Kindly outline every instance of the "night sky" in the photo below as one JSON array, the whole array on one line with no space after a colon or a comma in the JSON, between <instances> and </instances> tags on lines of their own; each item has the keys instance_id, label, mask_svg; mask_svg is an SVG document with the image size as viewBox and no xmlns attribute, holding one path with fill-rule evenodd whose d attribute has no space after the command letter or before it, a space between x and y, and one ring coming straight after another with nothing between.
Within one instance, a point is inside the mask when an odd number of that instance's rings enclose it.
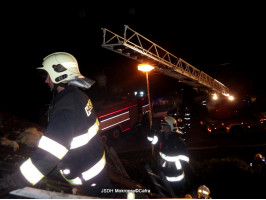
<instances>
[{"instance_id":1,"label":"night sky","mask_svg":"<svg viewBox=\"0 0 266 200\"><path fill-rule=\"evenodd\" d=\"M217 79L226 85L237 95L255 95L265 93L265 66L264 62L265 46L265 19L264 4L246 2L242 3L227 3L223 1L212 3L193 3L178 1L163 1L155 3L151 1L110 1L106 2L102 1L96 2L92 1L82 2L77 1L69 2L65 1L53 3L47 1L32 3L18 3L10 1L1 6L1 37L2 57L1 100L1 110L22 113L32 114L38 111L39 106L49 102L50 92L48 88L36 74L35 68L41 66L43 58L49 54L58 51L64 51L73 54L78 60L82 74L97 81L100 75L105 74L107 78L107 87L121 86L126 87L132 86L145 88L145 76L138 71L136 62L101 47L103 34L101 28L105 27L122 36L125 24L170 52ZM157 74L151 74L151 87L167 84L166 79ZM174 84L172 79L169 84Z\"/></svg>"}]
</instances>

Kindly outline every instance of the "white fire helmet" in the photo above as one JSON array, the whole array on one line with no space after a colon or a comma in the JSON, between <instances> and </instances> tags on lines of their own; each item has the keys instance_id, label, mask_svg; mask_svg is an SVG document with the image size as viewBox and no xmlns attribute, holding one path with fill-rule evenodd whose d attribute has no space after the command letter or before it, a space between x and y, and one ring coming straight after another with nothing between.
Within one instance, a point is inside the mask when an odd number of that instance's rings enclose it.
<instances>
[{"instance_id":1,"label":"white fire helmet","mask_svg":"<svg viewBox=\"0 0 266 200\"><path fill-rule=\"evenodd\" d=\"M161 125L166 125L170 126L171 130L171 132L175 132L181 134L183 134L182 131L179 130L177 126L177 121L175 120L176 119L170 116L167 116L165 117L161 120Z\"/></svg>"},{"instance_id":2,"label":"white fire helmet","mask_svg":"<svg viewBox=\"0 0 266 200\"><path fill-rule=\"evenodd\" d=\"M77 60L76 61L75 57L68 53L64 52L56 52L46 56L43 60L42 67L38 67L37 69L41 69L46 71L49 75L53 83L57 84L62 82L66 82L79 87L88 89L89 88L96 82L92 80L85 77L80 73Z\"/></svg>"},{"instance_id":3,"label":"white fire helmet","mask_svg":"<svg viewBox=\"0 0 266 200\"><path fill-rule=\"evenodd\" d=\"M200 186L199 187L197 191L198 197L198 198L205 199L206 199L210 198L209 193L210 195L210 190L207 186L203 185L202 185Z\"/></svg>"}]
</instances>

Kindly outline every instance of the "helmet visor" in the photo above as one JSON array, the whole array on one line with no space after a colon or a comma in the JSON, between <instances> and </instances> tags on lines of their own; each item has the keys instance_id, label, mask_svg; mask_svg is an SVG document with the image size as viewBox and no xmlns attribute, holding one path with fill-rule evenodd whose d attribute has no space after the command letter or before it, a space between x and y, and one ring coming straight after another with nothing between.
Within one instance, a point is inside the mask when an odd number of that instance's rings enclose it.
<instances>
[{"instance_id":1,"label":"helmet visor","mask_svg":"<svg viewBox=\"0 0 266 200\"><path fill-rule=\"evenodd\" d=\"M38 76L43 79L46 79L48 75L47 71L40 69L38 69L36 73L37 75Z\"/></svg>"}]
</instances>

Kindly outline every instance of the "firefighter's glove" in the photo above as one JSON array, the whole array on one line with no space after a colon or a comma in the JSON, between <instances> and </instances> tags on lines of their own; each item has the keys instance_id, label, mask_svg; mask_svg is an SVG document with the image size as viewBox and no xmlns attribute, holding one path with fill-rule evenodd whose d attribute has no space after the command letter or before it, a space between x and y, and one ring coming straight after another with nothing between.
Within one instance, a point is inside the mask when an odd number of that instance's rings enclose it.
<instances>
[{"instance_id":1,"label":"firefighter's glove","mask_svg":"<svg viewBox=\"0 0 266 200\"><path fill-rule=\"evenodd\" d=\"M15 180L13 176L11 175L6 175L2 178L0 178L0 196L2 197L6 195L8 195L9 192L15 190L19 188L19 187L14 180Z\"/></svg>"}]
</instances>

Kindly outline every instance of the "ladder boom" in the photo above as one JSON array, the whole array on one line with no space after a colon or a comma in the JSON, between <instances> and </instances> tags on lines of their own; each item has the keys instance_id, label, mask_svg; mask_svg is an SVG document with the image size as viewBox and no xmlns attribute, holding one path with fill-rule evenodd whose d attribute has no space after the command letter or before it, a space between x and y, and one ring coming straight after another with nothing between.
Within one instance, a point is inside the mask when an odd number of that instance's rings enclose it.
<instances>
[{"instance_id":1,"label":"ladder boom","mask_svg":"<svg viewBox=\"0 0 266 200\"><path fill-rule=\"evenodd\" d=\"M223 84L202 71L193 66L184 60L179 58L137 32L125 25L124 33L123 37L116 34L105 28L103 28L103 40L102 47L110 50L138 61L139 62L147 62L151 64L155 67L155 70L168 76L178 79L178 80L194 87L201 87L210 89L214 91L225 95L229 94L229 89Z\"/></svg>"}]
</instances>

